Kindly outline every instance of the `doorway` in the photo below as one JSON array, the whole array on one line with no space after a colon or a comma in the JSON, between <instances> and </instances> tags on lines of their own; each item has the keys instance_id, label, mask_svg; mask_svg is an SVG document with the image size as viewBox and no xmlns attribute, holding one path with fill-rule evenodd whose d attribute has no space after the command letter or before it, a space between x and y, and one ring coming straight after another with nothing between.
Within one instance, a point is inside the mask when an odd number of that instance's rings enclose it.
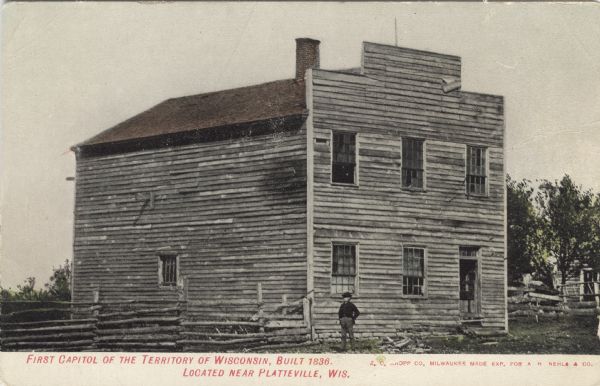
<instances>
[{"instance_id":1,"label":"doorway","mask_svg":"<svg viewBox=\"0 0 600 386\"><path fill-rule=\"evenodd\" d=\"M460 258L460 293L459 298L461 318L471 318L480 316L480 290L478 270L478 260L474 259L468 259Z\"/></svg>"}]
</instances>

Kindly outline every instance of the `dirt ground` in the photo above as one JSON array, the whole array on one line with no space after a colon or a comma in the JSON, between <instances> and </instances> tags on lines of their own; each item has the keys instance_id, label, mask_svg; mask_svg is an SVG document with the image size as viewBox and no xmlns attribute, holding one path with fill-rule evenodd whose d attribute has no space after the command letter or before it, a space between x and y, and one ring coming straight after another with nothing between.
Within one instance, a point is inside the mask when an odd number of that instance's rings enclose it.
<instances>
[{"instance_id":1,"label":"dirt ground","mask_svg":"<svg viewBox=\"0 0 600 386\"><path fill-rule=\"evenodd\" d=\"M452 354L463 353L506 354L585 354L600 355L600 340L597 335L598 319L593 317L562 318L558 320L541 320L537 322L533 319L524 319L509 322L509 335L490 337L481 337L458 334L441 337L413 338L411 342L401 349L392 351L398 353ZM280 351L285 352L310 353L339 353L341 344L337 342L325 342L320 344L297 348L290 348ZM356 341L354 353L380 353L389 352L389 345L385 345L380 339Z\"/></svg>"}]
</instances>

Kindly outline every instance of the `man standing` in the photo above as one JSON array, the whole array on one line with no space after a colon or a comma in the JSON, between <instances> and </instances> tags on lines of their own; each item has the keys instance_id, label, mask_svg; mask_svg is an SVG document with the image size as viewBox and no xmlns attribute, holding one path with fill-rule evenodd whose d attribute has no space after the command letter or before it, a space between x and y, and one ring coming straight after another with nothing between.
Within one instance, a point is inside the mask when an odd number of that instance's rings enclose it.
<instances>
[{"instance_id":1,"label":"man standing","mask_svg":"<svg viewBox=\"0 0 600 386\"><path fill-rule=\"evenodd\" d=\"M350 301L352 296L351 292L346 292L342 295L343 301L340 307L338 314L340 322L341 328L341 337L343 346L342 348L345 352L346 348L346 342L347 334L349 334L351 346L351 349L354 350L354 339L353 326L357 317L360 315L358 308Z\"/></svg>"}]
</instances>

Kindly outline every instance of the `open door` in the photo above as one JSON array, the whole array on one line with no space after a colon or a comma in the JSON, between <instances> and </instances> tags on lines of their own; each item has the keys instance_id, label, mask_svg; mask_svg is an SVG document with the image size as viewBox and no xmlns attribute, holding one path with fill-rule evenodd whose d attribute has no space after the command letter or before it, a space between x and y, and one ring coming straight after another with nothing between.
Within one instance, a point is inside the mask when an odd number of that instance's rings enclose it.
<instances>
[{"instance_id":1,"label":"open door","mask_svg":"<svg viewBox=\"0 0 600 386\"><path fill-rule=\"evenodd\" d=\"M480 293L478 271L478 260L474 259L466 259L460 258L460 307L461 318L471 318L480 316Z\"/></svg>"}]
</instances>

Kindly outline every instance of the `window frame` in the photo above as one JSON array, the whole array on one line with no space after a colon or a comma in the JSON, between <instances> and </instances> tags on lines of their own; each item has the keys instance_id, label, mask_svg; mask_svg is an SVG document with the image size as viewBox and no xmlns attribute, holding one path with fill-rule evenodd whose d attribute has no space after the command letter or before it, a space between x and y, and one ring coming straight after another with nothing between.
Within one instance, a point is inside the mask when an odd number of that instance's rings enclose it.
<instances>
[{"instance_id":1,"label":"window frame","mask_svg":"<svg viewBox=\"0 0 600 386\"><path fill-rule=\"evenodd\" d=\"M466 144L465 147L465 195L468 197L472 196L477 197L487 197L489 194L489 181L490 177L489 166L489 148L482 145ZM485 175L482 176L485 178L484 187L483 185L484 191L483 193L478 193L470 192L469 185L469 177L472 175L476 177L483 177L480 175L469 174L470 168L470 162L469 164L470 156L470 148L482 149L484 160L484 171Z\"/></svg>"},{"instance_id":2,"label":"window frame","mask_svg":"<svg viewBox=\"0 0 600 386\"><path fill-rule=\"evenodd\" d=\"M402 189L407 191L411 191L422 192L426 191L427 185L427 142L425 138L405 136L406 137L401 137L401 159L400 184ZM417 141L421 142L422 146L421 150L422 154L422 186L420 187L408 186L404 184L405 157L404 146L407 141ZM419 170L417 169L409 169L412 170Z\"/></svg>"},{"instance_id":3,"label":"window frame","mask_svg":"<svg viewBox=\"0 0 600 386\"><path fill-rule=\"evenodd\" d=\"M175 253L159 253L157 257L158 265L158 284L160 288L176 288L181 287L180 278L179 256ZM166 283L163 276L164 270L164 262L166 258L173 258L175 262L175 281Z\"/></svg>"},{"instance_id":4,"label":"window frame","mask_svg":"<svg viewBox=\"0 0 600 386\"><path fill-rule=\"evenodd\" d=\"M354 291L348 291L354 294L352 295L356 298L359 294L359 257L360 253L359 248L359 242L352 240L337 239L331 242L330 263L330 272L329 276L330 280L330 296L337 298L345 291L339 293L334 291L333 277L334 277L333 271L334 251L334 246L339 245L345 245L354 246L355 250L355 264L354 287Z\"/></svg>"},{"instance_id":5,"label":"window frame","mask_svg":"<svg viewBox=\"0 0 600 386\"><path fill-rule=\"evenodd\" d=\"M409 245L401 245L401 273L401 298L422 299L428 299L428 247L421 245L407 244ZM406 256L405 249L412 249L419 249L423 250L423 276L422 293L421 295L415 294L404 294L404 282L405 274L404 265Z\"/></svg>"},{"instance_id":6,"label":"window frame","mask_svg":"<svg viewBox=\"0 0 600 386\"><path fill-rule=\"evenodd\" d=\"M352 187L358 187L359 185L359 135L357 132L348 130L342 130L332 129L330 132L329 151L330 149L330 181L331 185L339 186ZM335 134L350 134L354 135L354 178L353 177L354 182L351 183L334 181L334 172L333 168L334 160L334 138Z\"/></svg>"}]
</instances>

